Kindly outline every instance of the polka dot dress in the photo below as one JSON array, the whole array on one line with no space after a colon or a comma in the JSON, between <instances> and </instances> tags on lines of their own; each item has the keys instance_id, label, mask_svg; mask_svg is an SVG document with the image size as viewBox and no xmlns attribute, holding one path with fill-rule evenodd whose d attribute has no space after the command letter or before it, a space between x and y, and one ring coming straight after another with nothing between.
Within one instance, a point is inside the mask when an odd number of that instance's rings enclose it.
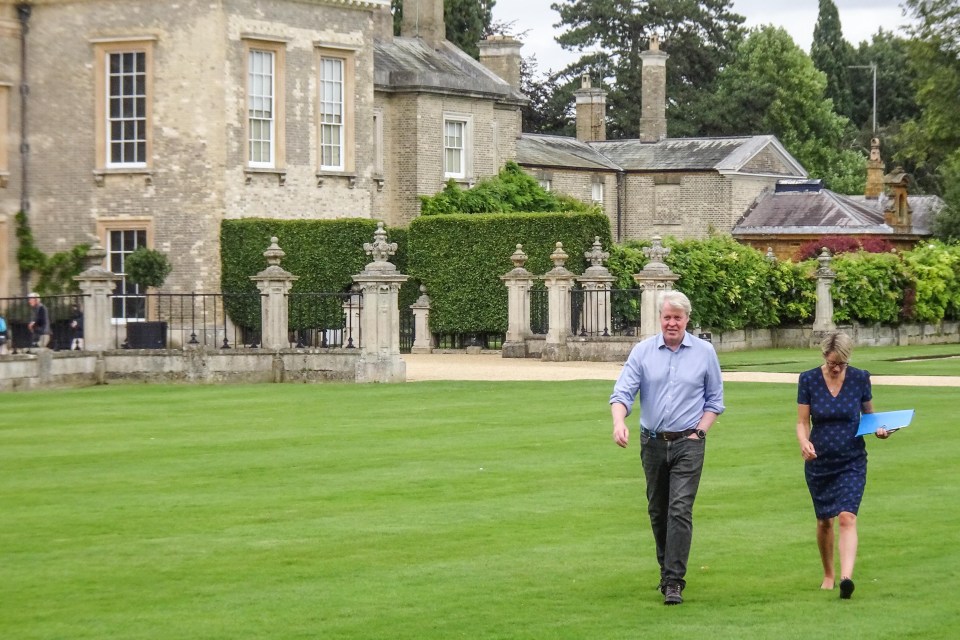
<instances>
[{"instance_id":1,"label":"polka dot dress","mask_svg":"<svg viewBox=\"0 0 960 640\"><path fill-rule=\"evenodd\" d=\"M798 388L798 404L810 405L811 425L810 438L818 457L805 463L805 475L817 518L824 519L835 517L842 511L857 514L864 491L866 479L867 456L864 438L856 436L863 403L872 399L872 393L869 372L848 366L842 387L836 398L831 395L821 369L817 368L801 373Z\"/></svg>"}]
</instances>

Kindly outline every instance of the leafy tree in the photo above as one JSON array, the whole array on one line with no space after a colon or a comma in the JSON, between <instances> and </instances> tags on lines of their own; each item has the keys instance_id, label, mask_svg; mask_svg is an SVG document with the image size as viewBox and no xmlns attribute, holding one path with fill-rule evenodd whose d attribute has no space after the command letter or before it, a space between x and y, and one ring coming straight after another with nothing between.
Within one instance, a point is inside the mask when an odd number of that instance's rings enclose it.
<instances>
[{"instance_id":1,"label":"leafy tree","mask_svg":"<svg viewBox=\"0 0 960 640\"><path fill-rule=\"evenodd\" d=\"M731 61L737 44L742 36L744 18L733 12L731 0L562 0L551 5L560 15L559 27L567 27L556 39L564 48L583 52L592 49L598 52L586 53L562 72L567 80L576 80L585 72L611 87L608 96L611 116L608 131L610 138L637 138L641 112L642 61L640 54L647 49L651 35L659 35L670 58L667 68L668 126L671 136L693 135L699 131L701 98L712 90L720 69Z\"/></svg>"},{"instance_id":2,"label":"leafy tree","mask_svg":"<svg viewBox=\"0 0 960 640\"><path fill-rule=\"evenodd\" d=\"M446 38L474 58L479 58L479 50L477 43L490 32L492 24L492 10L497 0L444 0ZM391 0L395 35L399 35L402 20L403 0Z\"/></svg>"},{"instance_id":3,"label":"leafy tree","mask_svg":"<svg viewBox=\"0 0 960 640\"><path fill-rule=\"evenodd\" d=\"M922 40L928 40L937 43L944 53L953 56L954 60L960 60L960 5L954 0L903 0L904 8L915 18L916 22L911 28L912 35Z\"/></svg>"},{"instance_id":4,"label":"leafy tree","mask_svg":"<svg viewBox=\"0 0 960 640\"><path fill-rule=\"evenodd\" d=\"M909 67L907 40L881 28L869 41L862 42L854 53L851 64L861 66L876 65L877 89L877 123L882 137L886 142L888 138L883 131L893 123L902 123L917 117L919 112ZM850 78L853 103L850 118L856 126L869 128L872 137L873 96L872 77L871 69L851 69Z\"/></svg>"},{"instance_id":5,"label":"leafy tree","mask_svg":"<svg viewBox=\"0 0 960 640\"><path fill-rule=\"evenodd\" d=\"M862 193L865 180L865 155L846 146L845 134L849 121L833 112L832 101L825 97L826 79L784 29L765 26L751 32L738 49L736 60L722 71L712 98L713 107L705 116L708 130L715 135L774 134L813 177L822 177L829 188L842 193Z\"/></svg>"},{"instance_id":6,"label":"leafy tree","mask_svg":"<svg viewBox=\"0 0 960 640\"><path fill-rule=\"evenodd\" d=\"M940 170L942 181L945 186L943 196L946 203L945 209L938 213L933 222L933 232L936 238L949 242L960 242L960 149L941 165ZM960 305L960 298L957 303Z\"/></svg>"},{"instance_id":7,"label":"leafy tree","mask_svg":"<svg viewBox=\"0 0 960 640\"><path fill-rule=\"evenodd\" d=\"M591 207L575 199L543 189L535 179L526 173L514 162L508 162L497 176L481 180L472 189L464 190L455 181L450 180L442 191L434 196L421 196L421 215L461 213L473 214L482 213L543 212L564 212L589 211Z\"/></svg>"},{"instance_id":8,"label":"leafy tree","mask_svg":"<svg viewBox=\"0 0 960 640\"><path fill-rule=\"evenodd\" d=\"M573 79L561 84L561 76L549 72L541 79L537 79L537 60L535 55L521 60L521 90L531 101L522 109L522 131L526 133L539 133L570 136L575 135L575 120L573 94L579 82Z\"/></svg>"},{"instance_id":9,"label":"leafy tree","mask_svg":"<svg viewBox=\"0 0 960 640\"><path fill-rule=\"evenodd\" d=\"M835 111L839 114L849 118L852 114L853 99L850 86L849 69L853 56L853 48L843 37L838 10L833 0L820 0L818 18L814 30L810 56L816 68L825 74L827 82L826 89L826 96L832 99Z\"/></svg>"},{"instance_id":10,"label":"leafy tree","mask_svg":"<svg viewBox=\"0 0 960 640\"><path fill-rule=\"evenodd\" d=\"M911 69L917 93L917 101L923 113L917 118L903 126L900 137L902 147L895 159L913 173L920 188L940 194L946 194L945 177L956 175L951 166L952 158L960 147L960 76L960 7L955 0L905 0L904 6L916 21L911 28L913 37L908 46ZM960 204L952 199L947 202L954 207Z\"/></svg>"}]
</instances>

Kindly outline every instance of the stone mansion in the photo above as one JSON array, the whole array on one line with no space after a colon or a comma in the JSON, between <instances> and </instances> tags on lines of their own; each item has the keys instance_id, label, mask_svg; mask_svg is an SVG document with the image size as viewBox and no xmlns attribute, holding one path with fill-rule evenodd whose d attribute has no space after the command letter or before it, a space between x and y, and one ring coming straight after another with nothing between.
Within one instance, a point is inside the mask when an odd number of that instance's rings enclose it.
<instances>
[{"instance_id":1,"label":"stone mansion","mask_svg":"<svg viewBox=\"0 0 960 640\"><path fill-rule=\"evenodd\" d=\"M26 210L38 248L49 254L96 240L107 250L106 268L122 274L125 255L143 245L168 254L174 268L164 287L171 292L218 291L220 278L219 231L222 220L250 217L284 219L370 218L401 227L419 214L419 196L437 193L450 178L467 187L514 159L544 186L602 206L617 240L663 236L698 238L713 230L729 232L753 202L783 179L806 179L806 172L774 136L674 139L666 137L666 55L654 37L643 57L642 117L635 140L605 140L605 93L586 78L576 95L577 137L521 134L520 42L506 36L481 41L479 62L446 41L442 0L405 0L401 35L395 37L388 0L0 0L0 297L20 295L14 215Z\"/></svg>"}]
</instances>

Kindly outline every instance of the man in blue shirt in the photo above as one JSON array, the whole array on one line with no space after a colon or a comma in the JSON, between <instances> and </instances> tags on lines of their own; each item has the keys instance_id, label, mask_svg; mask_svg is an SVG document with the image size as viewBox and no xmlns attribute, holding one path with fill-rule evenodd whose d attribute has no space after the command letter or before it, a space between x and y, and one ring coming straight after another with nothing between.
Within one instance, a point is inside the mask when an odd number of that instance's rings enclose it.
<instances>
[{"instance_id":1,"label":"man in blue shirt","mask_svg":"<svg viewBox=\"0 0 960 640\"><path fill-rule=\"evenodd\" d=\"M642 341L634 346L610 396L614 442L621 447L627 447L629 435L626 419L631 412L635 398L639 395L640 405L641 458L647 485L648 512L655 540L661 577L659 588L664 595L664 605L682 604L686 568L692 537L692 510L702 471L707 433L724 409L721 373L718 359L712 344L685 332L691 311L690 301L682 292L670 291L663 295L660 308L661 333Z\"/></svg>"}]
</instances>

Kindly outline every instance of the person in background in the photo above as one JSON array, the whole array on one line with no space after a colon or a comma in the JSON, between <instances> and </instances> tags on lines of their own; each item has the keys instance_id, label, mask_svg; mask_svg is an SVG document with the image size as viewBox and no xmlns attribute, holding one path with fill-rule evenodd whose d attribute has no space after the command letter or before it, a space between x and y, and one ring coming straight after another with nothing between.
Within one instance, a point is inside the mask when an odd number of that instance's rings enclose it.
<instances>
[{"instance_id":1,"label":"person in background","mask_svg":"<svg viewBox=\"0 0 960 640\"><path fill-rule=\"evenodd\" d=\"M7 353L8 330L6 321L4 317L0 314L0 355L6 355Z\"/></svg>"},{"instance_id":2,"label":"person in background","mask_svg":"<svg viewBox=\"0 0 960 640\"><path fill-rule=\"evenodd\" d=\"M36 347L46 348L50 341L51 331L48 312L46 308L41 301L39 295L35 292L28 293L28 303L32 310L32 318L28 325L28 329L31 333L32 337L32 345Z\"/></svg>"},{"instance_id":3,"label":"person in background","mask_svg":"<svg viewBox=\"0 0 960 640\"><path fill-rule=\"evenodd\" d=\"M69 324L71 332L71 340L69 348L72 350L83 350L83 313L78 304L74 303L71 307L71 316Z\"/></svg>"},{"instance_id":4,"label":"person in background","mask_svg":"<svg viewBox=\"0 0 960 640\"><path fill-rule=\"evenodd\" d=\"M798 414L796 431L802 457L805 462L805 477L813 502L817 522L816 537L824 573L821 589L832 590L835 585L834 553L835 545L834 521L839 520L840 598L849 600L854 590L853 573L858 544L857 516L866 483L867 457L864 439L857 436L861 413L873 413L871 381L869 372L849 366L852 353L852 340L846 333L834 331L827 334L820 345L824 364L800 374L798 388ZM886 439L891 433L882 428L876 431L877 438Z\"/></svg>"},{"instance_id":5,"label":"person in background","mask_svg":"<svg viewBox=\"0 0 960 640\"><path fill-rule=\"evenodd\" d=\"M680 292L670 291L663 295L660 310L661 333L640 342L633 347L609 399L613 421L613 439L618 446L627 447L629 435L626 419L638 394L640 402L641 460L645 476L649 516L653 532L660 571L659 590L663 593L665 606L682 604L687 563L692 539L692 511L703 468L707 432L724 409L721 371L716 352L711 344L688 333L686 329L692 309L688 298Z\"/></svg>"}]
</instances>

